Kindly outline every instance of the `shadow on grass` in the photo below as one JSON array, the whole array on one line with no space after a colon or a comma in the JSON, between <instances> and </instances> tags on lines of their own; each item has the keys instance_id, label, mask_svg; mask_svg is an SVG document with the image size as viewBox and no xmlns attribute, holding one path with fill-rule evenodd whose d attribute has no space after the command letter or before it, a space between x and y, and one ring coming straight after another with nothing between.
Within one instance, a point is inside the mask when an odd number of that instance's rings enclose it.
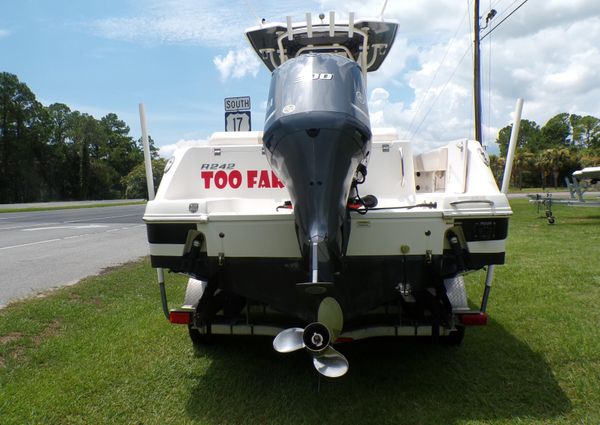
<instances>
[{"instance_id":1,"label":"shadow on grass","mask_svg":"<svg viewBox=\"0 0 600 425\"><path fill-rule=\"evenodd\" d=\"M600 215L584 215L582 216L572 216L568 217L569 224L578 225L593 225L597 226L600 222ZM600 209L600 205L596 207L585 207L588 208L596 208ZM577 207L570 207L573 208L579 208Z\"/></svg>"},{"instance_id":2,"label":"shadow on grass","mask_svg":"<svg viewBox=\"0 0 600 425\"><path fill-rule=\"evenodd\" d=\"M472 420L510 419L515 418L550 419L572 410L570 402L562 391L543 357L515 338L496 322L485 328L468 330L463 346L458 348L442 347L411 339L375 339L337 346L349 359L350 369L346 376L337 380L319 379L305 351L283 355L273 351L270 338L232 338L219 340L215 345L197 350L196 355L207 360L210 365L206 370L192 370L192 379L196 383L191 392L186 410L191 419L212 423L334 423L450 424Z\"/></svg>"},{"instance_id":3,"label":"shadow on grass","mask_svg":"<svg viewBox=\"0 0 600 425\"><path fill-rule=\"evenodd\" d=\"M542 216L538 217L539 224L543 225L547 225L551 228L556 227L572 226L579 227L583 229L587 226L591 226L596 227L600 224L600 215L596 216L586 216L576 217L572 215L566 216L562 214L554 212L555 223L548 223L547 218Z\"/></svg>"}]
</instances>

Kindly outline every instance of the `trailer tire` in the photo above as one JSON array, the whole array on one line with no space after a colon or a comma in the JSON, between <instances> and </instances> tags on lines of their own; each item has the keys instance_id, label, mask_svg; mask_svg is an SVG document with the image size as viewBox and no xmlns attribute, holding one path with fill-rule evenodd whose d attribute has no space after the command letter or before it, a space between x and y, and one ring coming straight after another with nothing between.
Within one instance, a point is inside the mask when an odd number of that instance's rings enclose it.
<instances>
[{"instance_id":1,"label":"trailer tire","mask_svg":"<svg viewBox=\"0 0 600 425\"><path fill-rule=\"evenodd\" d=\"M444 345L449 346L460 346L464 338L465 332L465 326L456 326L456 330L449 333L450 334L441 338Z\"/></svg>"},{"instance_id":2,"label":"trailer tire","mask_svg":"<svg viewBox=\"0 0 600 425\"><path fill-rule=\"evenodd\" d=\"M208 345L212 342L213 336L210 334L202 333L197 329L193 327L190 323L188 326L189 335L192 342L195 347L200 347Z\"/></svg>"}]
</instances>

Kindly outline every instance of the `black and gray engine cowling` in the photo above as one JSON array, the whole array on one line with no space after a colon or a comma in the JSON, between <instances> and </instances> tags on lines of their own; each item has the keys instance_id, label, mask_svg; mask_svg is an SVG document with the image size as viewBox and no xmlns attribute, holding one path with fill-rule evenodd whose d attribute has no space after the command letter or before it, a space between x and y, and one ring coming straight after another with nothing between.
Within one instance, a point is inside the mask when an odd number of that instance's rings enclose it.
<instances>
[{"instance_id":1,"label":"black and gray engine cowling","mask_svg":"<svg viewBox=\"0 0 600 425\"><path fill-rule=\"evenodd\" d=\"M311 53L287 61L273 72L269 96L263 140L266 154L271 166L288 189L294 209L297 235L303 258L313 261L310 253L316 243L318 248L319 280L331 282L344 249L345 239L349 233L346 207L353 177L359 164L367 159L371 146L371 133L366 98L364 79L356 62L337 55L325 53Z\"/></svg>"}]
</instances>

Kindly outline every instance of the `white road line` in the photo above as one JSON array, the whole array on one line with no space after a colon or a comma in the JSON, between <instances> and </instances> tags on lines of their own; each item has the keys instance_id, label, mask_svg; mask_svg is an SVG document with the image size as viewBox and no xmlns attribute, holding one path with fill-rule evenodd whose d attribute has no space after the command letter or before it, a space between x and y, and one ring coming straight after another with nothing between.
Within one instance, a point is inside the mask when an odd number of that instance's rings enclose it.
<instances>
[{"instance_id":1,"label":"white road line","mask_svg":"<svg viewBox=\"0 0 600 425\"><path fill-rule=\"evenodd\" d=\"M10 249L27 246L35 245L40 244L53 242L62 240L60 239L51 239L49 240L39 241L35 242L22 244L11 246L4 247L0 247L0 250L5 250Z\"/></svg>"},{"instance_id":2,"label":"white road line","mask_svg":"<svg viewBox=\"0 0 600 425\"><path fill-rule=\"evenodd\" d=\"M49 223L31 224L31 223L24 225L17 226L11 227L0 227L0 230L12 230L25 228L39 226L45 226L58 224L60 223L51 222Z\"/></svg>"},{"instance_id":3,"label":"white road line","mask_svg":"<svg viewBox=\"0 0 600 425\"><path fill-rule=\"evenodd\" d=\"M137 217L141 218L141 214L129 214L125 215L111 216L105 217L89 218L77 220L66 221L63 223L75 223L84 221L88 221L103 220L116 218L131 217Z\"/></svg>"},{"instance_id":4,"label":"white road line","mask_svg":"<svg viewBox=\"0 0 600 425\"><path fill-rule=\"evenodd\" d=\"M103 228L108 227L108 225L92 224L88 225L84 225L64 226L59 226L43 227L31 228L21 229L21 231L33 231L45 230L68 229L80 229L99 228Z\"/></svg>"},{"instance_id":5,"label":"white road line","mask_svg":"<svg viewBox=\"0 0 600 425\"><path fill-rule=\"evenodd\" d=\"M121 230L127 230L145 226L145 224L140 224L133 226L129 227L106 230L102 232L92 233L86 233L77 235L67 236L62 238L58 238L40 241L10 246L4 247L0 247L0 250L5 250L22 247L53 242L64 240L73 239L82 237L87 236L95 236L99 235L103 233L110 233L115 232Z\"/></svg>"},{"instance_id":6,"label":"white road line","mask_svg":"<svg viewBox=\"0 0 600 425\"><path fill-rule=\"evenodd\" d=\"M120 228L119 230L125 230L134 229L140 227L147 226L144 224L138 224L140 225L129 226Z\"/></svg>"}]
</instances>

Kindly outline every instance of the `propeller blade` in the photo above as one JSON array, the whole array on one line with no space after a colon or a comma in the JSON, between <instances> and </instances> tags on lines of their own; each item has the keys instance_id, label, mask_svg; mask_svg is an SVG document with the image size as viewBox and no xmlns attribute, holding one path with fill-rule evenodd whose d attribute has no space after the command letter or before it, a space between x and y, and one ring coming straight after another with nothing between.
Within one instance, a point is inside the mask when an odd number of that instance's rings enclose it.
<instances>
[{"instance_id":1,"label":"propeller blade","mask_svg":"<svg viewBox=\"0 0 600 425\"><path fill-rule=\"evenodd\" d=\"M343 376L349 370L349 364L346 358L340 353L332 347L328 347L326 351L319 355L315 355L313 358L313 363L318 372L323 375L330 378L335 378Z\"/></svg>"},{"instance_id":2,"label":"propeller blade","mask_svg":"<svg viewBox=\"0 0 600 425\"><path fill-rule=\"evenodd\" d=\"M273 346L275 350L281 353L287 353L298 350L304 347L303 338L303 334L304 330L301 328L290 328L282 331L274 338L273 342Z\"/></svg>"},{"instance_id":3,"label":"propeller blade","mask_svg":"<svg viewBox=\"0 0 600 425\"><path fill-rule=\"evenodd\" d=\"M343 312L338 302L333 297L326 297L321 302L318 309L317 320L328 328L332 334L331 340L333 343L343 328Z\"/></svg>"}]
</instances>

